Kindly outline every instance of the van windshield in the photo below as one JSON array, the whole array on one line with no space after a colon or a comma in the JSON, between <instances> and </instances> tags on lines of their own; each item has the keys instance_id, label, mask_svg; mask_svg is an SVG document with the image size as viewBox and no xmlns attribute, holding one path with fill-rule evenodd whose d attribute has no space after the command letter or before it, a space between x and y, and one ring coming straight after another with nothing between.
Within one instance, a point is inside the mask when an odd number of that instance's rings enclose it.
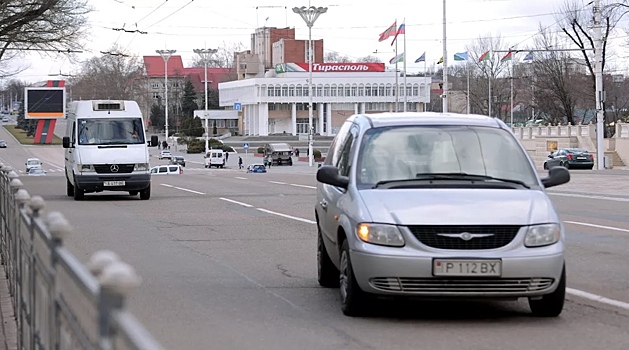
<instances>
[{"instance_id":1,"label":"van windshield","mask_svg":"<svg viewBox=\"0 0 629 350\"><path fill-rule=\"evenodd\" d=\"M122 144L145 144L144 131L142 125L142 118L100 118L78 119L78 145L99 145Z\"/></svg>"}]
</instances>

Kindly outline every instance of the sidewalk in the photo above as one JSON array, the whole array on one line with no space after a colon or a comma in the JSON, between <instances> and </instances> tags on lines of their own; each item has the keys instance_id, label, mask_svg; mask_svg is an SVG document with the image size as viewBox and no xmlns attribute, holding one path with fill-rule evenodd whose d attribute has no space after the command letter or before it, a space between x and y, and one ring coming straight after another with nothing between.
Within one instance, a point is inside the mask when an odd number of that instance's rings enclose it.
<instances>
[{"instance_id":1,"label":"sidewalk","mask_svg":"<svg viewBox=\"0 0 629 350\"><path fill-rule=\"evenodd\" d=\"M17 328L14 311L9 290L8 280L6 276L4 265L0 265L0 320L2 323L2 333L0 333L0 350L17 350Z\"/></svg>"}]
</instances>

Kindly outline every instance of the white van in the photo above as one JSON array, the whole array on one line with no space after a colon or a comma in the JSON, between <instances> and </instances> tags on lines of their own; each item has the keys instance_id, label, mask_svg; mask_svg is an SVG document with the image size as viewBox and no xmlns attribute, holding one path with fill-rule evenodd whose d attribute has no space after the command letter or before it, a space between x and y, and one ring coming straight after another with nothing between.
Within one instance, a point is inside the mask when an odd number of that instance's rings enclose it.
<instances>
[{"instance_id":1,"label":"white van","mask_svg":"<svg viewBox=\"0 0 629 350\"><path fill-rule=\"evenodd\" d=\"M205 168L210 168L214 166L218 168L223 168L225 165L226 161L225 156L225 152L222 150L214 150L214 149L208 151L204 158L205 158Z\"/></svg>"},{"instance_id":2,"label":"white van","mask_svg":"<svg viewBox=\"0 0 629 350\"><path fill-rule=\"evenodd\" d=\"M146 200L150 198L151 188L151 181L148 146L156 147L158 143L157 136L152 136L150 143L145 140L145 128L140 108L135 101L113 100L88 100L69 102L66 115L67 123L66 136L62 138L65 151L65 170L67 182L67 195L79 200L83 199L85 193L108 191L125 191L132 195L140 194L141 199Z\"/></svg>"}]
</instances>

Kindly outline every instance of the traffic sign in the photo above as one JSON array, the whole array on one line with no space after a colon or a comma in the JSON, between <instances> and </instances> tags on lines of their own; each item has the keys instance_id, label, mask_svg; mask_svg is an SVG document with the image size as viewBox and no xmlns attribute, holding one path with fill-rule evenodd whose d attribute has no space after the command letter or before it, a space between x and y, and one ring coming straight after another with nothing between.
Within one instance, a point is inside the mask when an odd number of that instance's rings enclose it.
<instances>
[{"instance_id":1,"label":"traffic sign","mask_svg":"<svg viewBox=\"0 0 629 350\"><path fill-rule=\"evenodd\" d=\"M234 110L238 111L242 110L242 104L239 102L235 102L233 108Z\"/></svg>"},{"instance_id":2,"label":"traffic sign","mask_svg":"<svg viewBox=\"0 0 629 350\"><path fill-rule=\"evenodd\" d=\"M244 149L248 149L249 147L249 143L244 143L243 147Z\"/></svg>"}]
</instances>

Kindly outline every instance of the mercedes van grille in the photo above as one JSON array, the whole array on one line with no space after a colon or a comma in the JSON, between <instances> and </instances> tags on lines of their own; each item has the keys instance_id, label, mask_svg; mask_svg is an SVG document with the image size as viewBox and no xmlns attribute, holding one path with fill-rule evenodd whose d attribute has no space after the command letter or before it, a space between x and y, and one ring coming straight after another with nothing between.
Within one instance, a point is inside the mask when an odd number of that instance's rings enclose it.
<instances>
[{"instance_id":1,"label":"mercedes van grille","mask_svg":"<svg viewBox=\"0 0 629 350\"><path fill-rule=\"evenodd\" d=\"M469 226L442 226L417 225L407 227L417 239L423 244L433 248L443 249L464 250L474 250L493 249L502 247L510 243L516 236L521 226L497 225Z\"/></svg>"},{"instance_id":2,"label":"mercedes van grille","mask_svg":"<svg viewBox=\"0 0 629 350\"><path fill-rule=\"evenodd\" d=\"M115 173L119 174L130 173L134 170L135 164L99 164L94 166L96 173L101 174L110 174Z\"/></svg>"}]
</instances>

